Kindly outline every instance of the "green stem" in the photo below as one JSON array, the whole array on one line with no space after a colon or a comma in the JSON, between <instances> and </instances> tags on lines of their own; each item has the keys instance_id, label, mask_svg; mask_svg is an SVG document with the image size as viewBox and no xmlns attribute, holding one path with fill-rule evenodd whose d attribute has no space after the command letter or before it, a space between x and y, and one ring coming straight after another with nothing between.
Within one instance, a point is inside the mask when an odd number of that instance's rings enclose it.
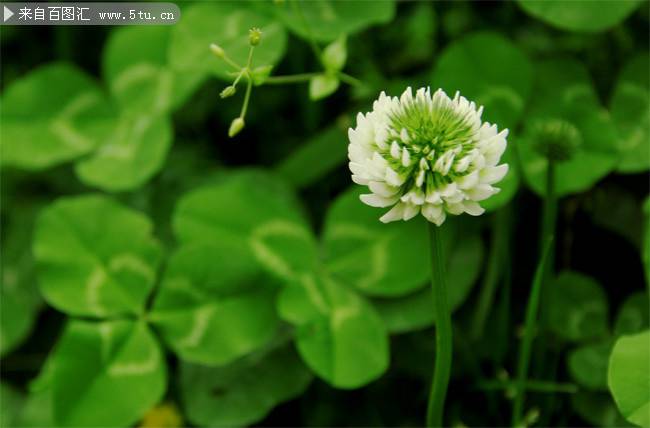
<instances>
[{"instance_id":1,"label":"green stem","mask_svg":"<svg viewBox=\"0 0 650 428\"><path fill-rule=\"evenodd\" d=\"M553 161L549 159L546 174L546 192L544 201L542 222L541 241L541 245L544 246L550 236L555 236L557 213L558 206L556 193L555 192L555 165ZM551 249L548 260L548 271L552 271L554 266L554 251ZM540 247L540 251L544 250Z\"/></svg>"},{"instance_id":2,"label":"green stem","mask_svg":"<svg viewBox=\"0 0 650 428\"><path fill-rule=\"evenodd\" d=\"M251 46L250 48L246 66L244 70L247 78L247 84L245 96L239 118L244 119L246 114L252 90L253 83L253 79L251 74L252 64L252 59L254 50L254 46Z\"/></svg>"},{"instance_id":3,"label":"green stem","mask_svg":"<svg viewBox=\"0 0 650 428\"><path fill-rule=\"evenodd\" d=\"M362 81L346 73L339 71L337 75L341 81L348 84L352 86L359 86L364 85Z\"/></svg>"},{"instance_id":4,"label":"green stem","mask_svg":"<svg viewBox=\"0 0 650 428\"><path fill-rule=\"evenodd\" d=\"M308 81L312 78L323 73L317 73L301 73L292 75L276 76L271 76L264 80L264 84L283 84L300 83Z\"/></svg>"},{"instance_id":5,"label":"green stem","mask_svg":"<svg viewBox=\"0 0 650 428\"><path fill-rule=\"evenodd\" d=\"M535 335L536 325L535 325L539 307L539 303L546 266L550 250L553 244L553 236L546 240L546 244L536 271L531 288L531 293L529 297L526 312L524 330L524 336L521 343L519 353L519 359L517 369L517 375L515 387L515 395L511 423L513 427L518 426L522 420L524 397L525 393L524 389L530 363L532 344Z\"/></svg>"},{"instance_id":6,"label":"green stem","mask_svg":"<svg viewBox=\"0 0 650 428\"><path fill-rule=\"evenodd\" d=\"M246 91L243 105L240 114L240 118L244 119L246 114L251 94L253 84L252 79L253 78L248 77Z\"/></svg>"},{"instance_id":7,"label":"green stem","mask_svg":"<svg viewBox=\"0 0 650 428\"><path fill-rule=\"evenodd\" d=\"M501 276L504 265L503 260L504 247L508 238L509 221L508 214L505 210L498 210L493 217L493 230L486 273L484 277L483 285L476 310L474 315L471 332L471 336L473 340L478 340L483 333L484 327L489 314L493 306L494 296L498 282Z\"/></svg>"},{"instance_id":8,"label":"green stem","mask_svg":"<svg viewBox=\"0 0 650 428\"><path fill-rule=\"evenodd\" d=\"M450 375L452 359L452 331L451 316L448 304L444 254L442 238L440 228L432 223L429 223L429 228L431 252L431 279L436 335L436 352L434 372L430 393L427 414L427 427L442 427L444 406Z\"/></svg>"}]
</instances>

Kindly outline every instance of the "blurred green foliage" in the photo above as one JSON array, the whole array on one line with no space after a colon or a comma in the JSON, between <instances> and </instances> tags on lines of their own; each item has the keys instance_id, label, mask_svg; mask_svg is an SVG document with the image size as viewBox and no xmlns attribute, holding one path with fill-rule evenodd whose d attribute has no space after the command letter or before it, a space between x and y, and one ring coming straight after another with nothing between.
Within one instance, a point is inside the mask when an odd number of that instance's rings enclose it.
<instances>
[{"instance_id":1,"label":"blurred green foliage","mask_svg":"<svg viewBox=\"0 0 650 428\"><path fill-rule=\"evenodd\" d=\"M477 2L289 1L180 2L182 21L171 27L1 27L2 66L0 109L1 227L0 343L1 371L0 426L132 426L153 415L161 402L178 404L183 422L195 426L421 426L434 353L428 241L423 218L383 225L376 210L360 203L346 166L347 130L358 111L366 112L381 91L397 96L406 86L442 88L452 95L456 90L485 107L484 119L508 130L508 173L480 219L452 218L444 226L450 304L454 312L454 369L446 412L449 425L503 426L512 403L512 380L530 280L539 256L539 197L544 197L547 159L538 152L539 126L560 121L576 131L580 142L569 160L557 165L555 188L560 198L556 271L547 285L547 316L536 331L546 346L534 355L525 412L540 413L539 425L647 426L650 235L648 176L650 165L650 82L648 70L648 3L638 0ZM260 27L263 36L253 55L254 85L244 129L233 139L227 138L229 124L240 112L243 90L222 101L218 93L235 78L232 67L209 52L215 42L240 66L248 61L250 27ZM273 78L307 74L290 87Z\"/></svg>"}]
</instances>

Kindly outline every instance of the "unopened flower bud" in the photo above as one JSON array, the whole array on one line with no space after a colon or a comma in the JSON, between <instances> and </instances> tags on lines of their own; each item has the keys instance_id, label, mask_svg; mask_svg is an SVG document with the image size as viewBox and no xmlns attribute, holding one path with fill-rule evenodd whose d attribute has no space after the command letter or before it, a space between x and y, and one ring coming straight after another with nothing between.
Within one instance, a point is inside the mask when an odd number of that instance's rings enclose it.
<instances>
[{"instance_id":1,"label":"unopened flower bud","mask_svg":"<svg viewBox=\"0 0 650 428\"><path fill-rule=\"evenodd\" d=\"M236 93L236 89L235 87L231 85L232 86L228 86L221 91L220 96L222 99L225 98L232 96Z\"/></svg>"},{"instance_id":2,"label":"unopened flower bud","mask_svg":"<svg viewBox=\"0 0 650 428\"><path fill-rule=\"evenodd\" d=\"M213 43L213 44L210 45L210 49L214 55L220 58L222 58L225 56L225 52L223 48L222 48L218 45Z\"/></svg>"},{"instance_id":3,"label":"unopened flower bud","mask_svg":"<svg viewBox=\"0 0 650 428\"><path fill-rule=\"evenodd\" d=\"M581 135L579 130L571 123L561 119L546 119L540 121L533 125L532 136L532 142L536 151L551 161L558 162L563 162L571 159L581 144Z\"/></svg>"},{"instance_id":4,"label":"unopened flower bud","mask_svg":"<svg viewBox=\"0 0 650 428\"><path fill-rule=\"evenodd\" d=\"M231 138L238 134L244 127L245 125L243 118L239 117L237 117L237 118L233 120L230 126L228 134Z\"/></svg>"},{"instance_id":5,"label":"unopened flower bud","mask_svg":"<svg viewBox=\"0 0 650 428\"><path fill-rule=\"evenodd\" d=\"M261 30L258 28L254 27L249 30L249 42L251 46L256 46L260 43L262 34Z\"/></svg>"}]
</instances>

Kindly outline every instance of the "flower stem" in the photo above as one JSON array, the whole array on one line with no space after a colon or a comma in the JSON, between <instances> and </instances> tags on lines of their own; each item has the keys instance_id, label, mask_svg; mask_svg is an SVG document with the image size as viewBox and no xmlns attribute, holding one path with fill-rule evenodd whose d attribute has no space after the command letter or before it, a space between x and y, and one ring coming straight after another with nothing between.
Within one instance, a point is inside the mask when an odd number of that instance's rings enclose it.
<instances>
[{"instance_id":1,"label":"flower stem","mask_svg":"<svg viewBox=\"0 0 650 428\"><path fill-rule=\"evenodd\" d=\"M472 323L471 336L473 340L478 340L483 333L484 325L493 306L495 292L498 284L503 272L505 247L509 238L509 211L505 208L494 213L493 218L493 230L491 238L490 250L488 256L488 264L483 283L482 289Z\"/></svg>"},{"instance_id":2,"label":"flower stem","mask_svg":"<svg viewBox=\"0 0 650 428\"><path fill-rule=\"evenodd\" d=\"M278 76L270 76L264 80L264 84L283 84L300 83L308 81L313 77L320 75L322 73L311 72L313 73L302 73L290 75Z\"/></svg>"},{"instance_id":3,"label":"flower stem","mask_svg":"<svg viewBox=\"0 0 650 428\"><path fill-rule=\"evenodd\" d=\"M557 198L555 190L555 163L549 159L546 174L546 194L544 200L542 224L541 237L541 245L540 252L543 251L545 245L549 237L555 235L557 212ZM554 266L554 252L551 248L548 258L547 265L548 267L547 271L552 271Z\"/></svg>"},{"instance_id":4,"label":"flower stem","mask_svg":"<svg viewBox=\"0 0 650 428\"><path fill-rule=\"evenodd\" d=\"M517 426L521 423L523 410L525 386L530 362L532 343L535 335L536 325L535 327L544 276L550 250L553 244L553 237L549 237L546 241L546 244L544 249L534 277L526 310L524 330L524 336L521 343L519 353L519 359L517 369L517 376L515 386L515 396L511 421L513 427Z\"/></svg>"},{"instance_id":5,"label":"flower stem","mask_svg":"<svg viewBox=\"0 0 650 428\"><path fill-rule=\"evenodd\" d=\"M433 380L432 381L427 412L427 427L442 427L444 405L450 376L452 357L452 331L451 316L448 304L444 254L442 238L440 228L429 222L429 229L431 252L431 280L436 333L436 353Z\"/></svg>"},{"instance_id":6,"label":"flower stem","mask_svg":"<svg viewBox=\"0 0 650 428\"><path fill-rule=\"evenodd\" d=\"M252 90L253 83L253 79L251 75L252 63L253 54L254 50L254 46L251 46L250 48L246 66L244 70L247 78L247 83L244 101L242 107L239 117L243 120L245 118Z\"/></svg>"}]
</instances>

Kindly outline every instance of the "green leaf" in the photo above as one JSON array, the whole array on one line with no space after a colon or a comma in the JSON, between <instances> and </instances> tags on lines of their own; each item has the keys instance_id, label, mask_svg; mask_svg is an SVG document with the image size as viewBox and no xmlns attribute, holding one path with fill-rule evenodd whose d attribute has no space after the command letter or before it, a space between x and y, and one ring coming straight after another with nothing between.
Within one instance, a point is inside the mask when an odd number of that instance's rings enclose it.
<instances>
[{"instance_id":1,"label":"green leaf","mask_svg":"<svg viewBox=\"0 0 650 428\"><path fill-rule=\"evenodd\" d=\"M641 258L643 263L647 289L650 293L650 196L645 199L643 207L644 214L645 220L645 225L642 240Z\"/></svg>"},{"instance_id":2,"label":"green leaf","mask_svg":"<svg viewBox=\"0 0 650 428\"><path fill-rule=\"evenodd\" d=\"M649 313L650 299L647 292L638 292L628 297L624 302L618 313L614 326L614 334L617 336L627 334L634 334L650 328L650 315Z\"/></svg>"},{"instance_id":3,"label":"green leaf","mask_svg":"<svg viewBox=\"0 0 650 428\"><path fill-rule=\"evenodd\" d=\"M563 271L554 281L550 283L549 326L559 337L571 341L582 341L606 336L608 332L608 308L606 295L600 284L593 279L577 272Z\"/></svg>"},{"instance_id":4,"label":"green leaf","mask_svg":"<svg viewBox=\"0 0 650 428\"><path fill-rule=\"evenodd\" d=\"M74 66L64 63L52 63L35 70L8 86L3 94L0 106L2 114L2 125L0 133L0 158L3 165L9 165L32 170L43 169L75 159L94 150L112 123L114 113L96 82Z\"/></svg>"},{"instance_id":5,"label":"green leaf","mask_svg":"<svg viewBox=\"0 0 650 428\"><path fill-rule=\"evenodd\" d=\"M573 125L580 132L581 143L572 158L568 161L557 163L555 170L555 192L559 196L586 191L613 170L618 161L617 135L616 130L608 114L600 105L587 71L581 63L568 60L551 60L539 63L536 68L537 78L533 98L523 134L517 144L526 182L536 194L543 195L545 191L547 160L535 150L531 135L538 122L548 120L563 120Z\"/></svg>"},{"instance_id":6,"label":"green leaf","mask_svg":"<svg viewBox=\"0 0 650 428\"><path fill-rule=\"evenodd\" d=\"M625 420L618 410L610 395L604 392L581 391L571 395L571 404L575 412L579 414L581 418L595 426L602 427L608 427L617 428L631 426Z\"/></svg>"},{"instance_id":7,"label":"green leaf","mask_svg":"<svg viewBox=\"0 0 650 428\"><path fill-rule=\"evenodd\" d=\"M508 127L513 129L519 121L530 93L533 79L533 70L529 60L519 48L507 39L496 33L483 32L471 34L450 44L439 57L432 76L432 82L435 87L442 87L451 97L457 91L470 100L484 106L483 119L496 124L501 129Z\"/></svg>"},{"instance_id":8,"label":"green leaf","mask_svg":"<svg viewBox=\"0 0 650 428\"><path fill-rule=\"evenodd\" d=\"M613 343L609 340L598 343L585 345L575 349L569 353L567 361L569 373L574 380L583 387L592 390L607 390L607 370L609 357Z\"/></svg>"},{"instance_id":9,"label":"green leaf","mask_svg":"<svg viewBox=\"0 0 650 428\"><path fill-rule=\"evenodd\" d=\"M609 388L619 409L625 418L630 422L643 427L650 426L650 384L650 329L644 332L619 338L615 344L609 361L608 382Z\"/></svg>"},{"instance_id":10,"label":"green leaf","mask_svg":"<svg viewBox=\"0 0 650 428\"><path fill-rule=\"evenodd\" d=\"M336 40L328 45L323 51L322 56L322 63L328 71L341 71L345 65L347 58L347 42L345 36L341 36Z\"/></svg>"},{"instance_id":11,"label":"green leaf","mask_svg":"<svg viewBox=\"0 0 650 428\"><path fill-rule=\"evenodd\" d=\"M309 98L314 101L322 99L327 97L336 91L340 84L339 78L335 76L337 75L325 73L312 77L309 82Z\"/></svg>"},{"instance_id":12,"label":"green leaf","mask_svg":"<svg viewBox=\"0 0 650 428\"><path fill-rule=\"evenodd\" d=\"M8 384L3 381L0 385L0 397L3 397L0 401L0 427L13 427L18 426L16 423L22 407L24 399L21 394Z\"/></svg>"},{"instance_id":13,"label":"green leaf","mask_svg":"<svg viewBox=\"0 0 650 428\"><path fill-rule=\"evenodd\" d=\"M229 73L234 70L221 59L214 56L209 49L210 44L215 43L224 49L227 55L241 66L245 66L250 48L248 34L249 28L256 27L262 31L262 43L255 49L254 64L276 65L283 56L286 46L287 36L283 26L270 17L256 11L249 6L233 1L221 1L219 2L203 2L189 6L184 10L182 22L174 26L169 54L170 62L174 71L181 73L211 73L226 81L233 80Z\"/></svg>"},{"instance_id":14,"label":"green leaf","mask_svg":"<svg viewBox=\"0 0 650 428\"><path fill-rule=\"evenodd\" d=\"M447 269L448 299L450 310L454 311L465 301L479 276L482 267L483 247L479 234L458 235L454 240L456 244L451 247ZM428 327L434 324L434 317L432 307L433 298L430 287L427 286L421 290L403 297L388 299L374 299L373 303L382 317L391 333L402 333Z\"/></svg>"},{"instance_id":15,"label":"green leaf","mask_svg":"<svg viewBox=\"0 0 650 428\"><path fill-rule=\"evenodd\" d=\"M304 275L282 290L278 298L278 311L281 317L296 326L295 340L299 352L305 362L316 374L334 387L348 389L360 387L378 378L388 368L389 358L389 350L387 333L383 322L372 306L364 299L326 275L317 276Z\"/></svg>"},{"instance_id":16,"label":"green leaf","mask_svg":"<svg viewBox=\"0 0 650 428\"><path fill-rule=\"evenodd\" d=\"M172 132L170 120L165 116L144 114L134 115L124 112L121 116L113 131L94 154L78 162L74 168L80 180L86 184L110 192L117 192L131 190L141 186L162 168L171 144Z\"/></svg>"},{"instance_id":17,"label":"green leaf","mask_svg":"<svg viewBox=\"0 0 650 428\"><path fill-rule=\"evenodd\" d=\"M144 111L161 113L181 105L201 83L204 76L200 73L181 73L172 71L169 67L168 54L172 30L171 26L129 26L118 28L112 31L104 50L102 59L103 73L113 94L123 108L136 113Z\"/></svg>"},{"instance_id":18,"label":"green leaf","mask_svg":"<svg viewBox=\"0 0 650 428\"><path fill-rule=\"evenodd\" d=\"M302 209L295 197L287 186L272 175L259 171L250 170L227 174L217 183L194 190L183 197L177 205L173 221L174 230L179 240L184 243L193 242L215 242L225 238L238 239L249 244L257 259L270 271L276 275L285 278L290 277L297 272L312 270L317 260L317 248L315 239L303 216Z\"/></svg>"},{"instance_id":19,"label":"green leaf","mask_svg":"<svg viewBox=\"0 0 650 428\"><path fill-rule=\"evenodd\" d=\"M347 161L347 150L348 140L342 126L334 125L327 128L307 141L302 143L291 152L289 156L277 165L274 169L277 174L293 186L299 189L304 188L316 182L328 173ZM304 167L310 165L309 169Z\"/></svg>"},{"instance_id":20,"label":"green leaf","mask_svg":"<svg viewBox=\"0 0 650 428\"><path fill-rule=\"evenodd\" d=\"M646 53L633 58L624 66L614 90L610 105L612 118L617 127L619 134L619 147L622 157L616 171L624 173L636 173L650 169L650 146L648 142L650 138L650 83L648 73L650 66L650 56Z\"/></svg>"},{"instance_id":21,"label":"green leaf","mask_svg":"<svg viewBox=\"0 0 650 428\"><path fill-rule=\"evenodd\" d=\"M323 0L296 3L295 5L290 2L280 5L274 5L272 11L276 13L279 19L293 32L304 39L308 40L312 38L318 41L332 41L343 35L350 35L376 24L389 23L395 15L395 3L391 0L381 0L374 2L370 8L368 4L353 0Z\"/></svg>"},{"instance_id":22,"label":"green leaf","mask_svg":"<svg viewBox=\"0 0 650 428\"><path fill-rule=\"evenodd\" d=\"M349 190L338 197L330 206L325 219L323 238L325 265L331 274L367 294L375 296L396 296L405 295L423 286L429 277L430 271L428 240L425 221L419 216L411 221L383 224L377 219L380 215L377 210L362 203L358 196L364 192L359 186L352 186Z\"/></svg>"},{"instance_id":23,"label":"green leaf","mask_svg":"<svg viewBox=\"0 0 650 428\"><path fill-rule=\"evenodd\" d=\"M58 426L130 426L163 397L166 387L166 371L163 353L145 323L128 321L92 322L70 321L54 352L53 359L52 395L55 421Z\"/></svg>"},{"instance_id":24,"label":"green leaf","mask_svg":"<svg viewBox=\"0 0 650 428\"><path fill-rule=\"evenodd\" d=\"M565 30L580 32L596 32L606 30L620 23L632 13L644 1L640 0L585 0L579 1L563 0L547 2L534 0L517 0L521 8L530 15L541 20L550 25Z\"/></svg>"},{"instance_id":25,"label":"green leaf","mask_svg":"<svg viewBox=\"0 0 650 428\"><path fill-rule=\"evenodd\" d=\"M439 21L433 2L428 2L412 3L411 8L401 10L390 25L384 26L377 35L383 49L391 53L390 60L382 62L382 69L387 69L391 72L400 72L410 71L415 67L423 65L428 66L431 62L436 49L436 33L439 25Z\"/></svg>"},{"instance_id":26,"label":"green leaf","mask_svg":"<svg viewBox=\"0 0 650 428\"><path fill-rule=\"evenodd\" d=\"M27 388L28 392L23 404L16 426L37 428L42 427L55 426L53 412L52 392L53 364L53 354L50 354L43 364L36 378L30 380Z\"/></svg>"},{"instance_id":27,"label":"green leaf","mask_svg":"<svg viewBox=\"0 0 650 428\"><path fill-rule=\"evenodd\" d=\"M5 355L17 347L28 336L32 329L42 302L38 293L34 262L31 250L32 232L38 211L41 207L41 203L26 202L13 202L12 206L7 215L3 215L2 240L2 248L0 262L1 269L0 288L0 300L2 307L0 314L0 356Z\"/></svg>"},{"instance_id":28,"label":"green leaf","mask_svg":"<svg viewBox=\"0 0 650 428\"><path fill-rule=\"evenodd\" d=\"M72 315L98 317L141 313L148 295L154 284L161 253L160 245L152 236L152 226L148 218L139 213L122 206L107 197L96 195L85 195L76 197L62 198L43 210L37 222L33 249L38 269L40 290L47 302L58 309Z\"/></svg>"},{"instance_id":29,"label":"green leaf","mask_svg":"<svg viewBox=\"0 0 650 428\"><path fill-rule=\"evenodd\" d=\"M312 375L302 362L294 350L288 347L283 347L267 353L256 353L223 367L213 368L183 363L180 372L180 388L186 414L189 421L200 426L245 426L254 424L262 420L274 407L303 393L312 379Z\"/></svg>"},{"instance_id":30,"label":"green leaf","mask_svg":"<svg viewBox=\"0 0 650 428\"><path fill-rule=\"evenodd\" d=\"M170 347L184 360L209 365L219 365L226 364L262 346L273 337L278 327L274 304L274 290L246 243L231 237L224 237L216 242L184 245L170 258L166 272L149 317L155 324Z\"/></svg>"}]
</instances>

